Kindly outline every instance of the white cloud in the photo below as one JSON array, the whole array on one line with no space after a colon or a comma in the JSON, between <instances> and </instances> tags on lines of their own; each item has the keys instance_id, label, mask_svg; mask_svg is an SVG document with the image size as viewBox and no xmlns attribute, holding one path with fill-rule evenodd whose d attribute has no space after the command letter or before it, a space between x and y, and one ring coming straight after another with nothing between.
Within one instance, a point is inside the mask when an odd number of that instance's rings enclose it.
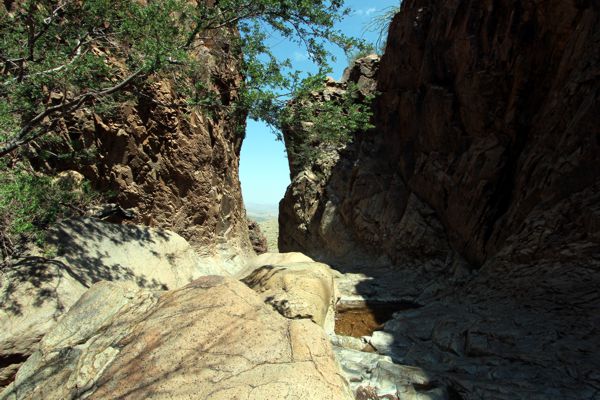
<instances>
[{"instance_id":1,"label":"white cloud","mask_svg":"<svg viewBox=\"0 0 600 400\"><path fill-rule=\"evenodd\" d=\"M362 16L369 16L377 11L377 9L373 7L372 8L364 9L359 9L355 10L355 15Z\"/></svg>"},{"instance_id":2,"label":"white cloud","mask_svg":"<svg viewBox=\"0 0 600 400\"><path fill-rule=\"evenodd\" d=\"M304 53L297 51L296 50L293 54L293 57L294 61L300 62L308 60L308 53L304 52Z\"/></svg>"}]
</instances>

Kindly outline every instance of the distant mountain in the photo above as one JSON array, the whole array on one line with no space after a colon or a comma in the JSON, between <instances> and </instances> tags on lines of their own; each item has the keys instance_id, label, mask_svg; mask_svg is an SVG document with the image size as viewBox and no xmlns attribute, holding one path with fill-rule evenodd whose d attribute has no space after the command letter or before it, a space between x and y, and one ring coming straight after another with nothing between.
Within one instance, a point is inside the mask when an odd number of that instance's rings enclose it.
<instances>
[{"instance_id":1,"label":"distant mountain","mask_svg":"<svg viewBox=\"0 0 600 400\"><path fill-rule=\"evenodd\" d=\"M251 219L255 220L259 222L271 219L277 219L278 215L279 208L278 204L273 204L257 203L249 202L245 204L247 216Z\"/></svg>"}]
</instances>

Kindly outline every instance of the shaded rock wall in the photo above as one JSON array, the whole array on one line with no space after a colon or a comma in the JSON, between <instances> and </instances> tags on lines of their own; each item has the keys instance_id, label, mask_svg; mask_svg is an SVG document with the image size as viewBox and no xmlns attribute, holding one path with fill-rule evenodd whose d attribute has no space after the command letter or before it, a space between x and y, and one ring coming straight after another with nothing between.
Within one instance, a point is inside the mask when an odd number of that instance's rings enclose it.
<instances>
[{"instance_id":1,"label":"shaded rock wall","mask_svg":"<svg viewBox=\"0 0 600 400\"><path fill-rule=\"evenodd\" d=\"M404 2L390 29L387 48L381 64L378 89L383 93L376 106L378 126L382 132L388 153L409 188L434 209L446 227L452 246L476 265L481 265L507 245L514 246L513 256L524 262L541 258L569 259L569 255L561 253L562 247L599 241L598 231L588 223L597 219L598 179L600 168L596 160L600 150L598 123L599 12L597 3L577 1L522 2L506 1L412 1Z\"/></svg>"},{"instance_id":2,"label":"shaded rock wall","mask_svg":"<svg viewBox=\"0 0 600 400\"><path fill-rule=\"evenodd\" d=\"M405 0L393 21L377 78L377 89L381 94L374 104L376 128L371 133L357 133L354 143L337 155L325 175L313 172L321 167L312 164L295 175L281 206L281 247L287 251L303 251L313 258L345 269L362 265L361 272L385 263L397 268L397 293L410 293L420 308L397 314L371 342L380 353L392 356L395 362L419 366L436 380L445 383L452 398L475 399L556 398L575 399L598 397L600 359L595 349L599 348L600 270L600 137L598 132L600 109L600 5L591 1Z\"/></svg>"},{"instance_id":3,"label":"shaded rock wall","mask_svg":"<svg viewBox=\"0 0 600 400\"><path fill-rule=\"evenodd\" d=\"M385 158L385 145L379 130L375 129L367 132L356 132L352 143L335 150L319 148L319 156L312 162L299 165L289 156L292 182L280 204L279 220L280 224L279 247L281 251L293 251L300 250L319 260L339 266L354 267L429 261L439 265L444 263L448 247L443 228L430 208L410 192L390 159ZM346 90L349 83L357 83L364 94L372 94L375 90L380 58L369 56L355 61L346 71L340 82L329 81L325 89L316 96L326 99ZM284 134L287 150L293 155L305 132L288 129Z\"/></svg>"}]
</instances>

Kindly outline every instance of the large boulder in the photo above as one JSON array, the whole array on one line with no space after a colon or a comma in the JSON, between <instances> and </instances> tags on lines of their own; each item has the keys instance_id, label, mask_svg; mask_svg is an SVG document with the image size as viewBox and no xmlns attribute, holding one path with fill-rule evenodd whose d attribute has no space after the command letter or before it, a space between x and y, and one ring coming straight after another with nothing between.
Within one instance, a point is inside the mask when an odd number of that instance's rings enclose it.
<instances>
[{"instance_id":1,"label":"large boulder","mask_svg":"<svg viewBox=\"0 0 600 400\"><path fill-rule=\"evenodd\" d=\"M130 282L141 288L163 290L181 287L201 276L212 274L226 274L225 269L213 264L210 260L201 260L185 240L174 232L131 225L119 225L101 222L93 219L80 219L62 222L49 233L48 242L57 256L51 258L39 254L20 258L0 271L0 361L0 386L9 383L18 367L34 349L35 345L92 284L101 280Z\"/></svg>"},{"instance_id":2,"label":"large boulder","mask_svg":"<svg viewBox=\"0 0 600 400\"><path fill-rule=\"evenodd\" d=\"M335 321L335 306L337 298L333 272L330 267L322 263L310 262L301 262L285 264L265 265L258 268L241 280L261 295L265 301L284 316L293 319L309 319L321 326L329 333L333 333Z\"/></svg>"},{"instance_id":3,"label":"large boulder","mask_svg":"<svg viewBox=\"0 0 600 400\"><path fill-rule=\"evenodd\" d=\"M261 297L240 282L226 277L209 276L198 279L178 290L159 292L106 282L97 283L79 300L40 344L40 349L33 354L19 371L14 382L0 394L0 399L60 399L73 398L106 399L185 399L194 398L210 400L265 399L349 400L353 398L339 371L330 345L322 329L307 319L291 320L283 317L265 305Z\"/></svg>"},{"instance_id":4,"label":"large boulder","mask_svg":"<svg viewBox=\"0 0 600 400\"><path fill-rule=\"evenodd\" d=\"M294 263L307 262L314 262L314 260L308 256L302 253L298 252L289 252L287 253L268 253L262 254L255 258L250 264L255 268L266 265L282 265Z\"/></svg>"},{"instance_id":5,"label":"large boulder","mask_svg":"<svg viewBox=\"0 0 600 400\"><path fill-rule=\"evenodd\" d=\"M241 279L245 277L258 268L269 265L284 265L299 262L314 262L313 259L300 252L280 253L273 253L269 252L258 255L249 261L245 267L234 274L237 277Z\"/></svg>"},{"instance_id":6,"label":"large boulder","mask_svg":"<svg viewBox=\"0 0 600 400\"><path fill-rule=\"evenodd\" d=\"M116 281L121 280L132 280L143 288L171 289L180 287L200 276L212 274L222 275L227 273L226 268L209 259L201 259L186 240L174 232L134 225L122 225L106 223L90 218L84 218L64 221L51 231L48 238L48 244L54 247L57 255L55 259L75 269L83 284L88 286L100 280Z\"/></svg>"}]
</instances>

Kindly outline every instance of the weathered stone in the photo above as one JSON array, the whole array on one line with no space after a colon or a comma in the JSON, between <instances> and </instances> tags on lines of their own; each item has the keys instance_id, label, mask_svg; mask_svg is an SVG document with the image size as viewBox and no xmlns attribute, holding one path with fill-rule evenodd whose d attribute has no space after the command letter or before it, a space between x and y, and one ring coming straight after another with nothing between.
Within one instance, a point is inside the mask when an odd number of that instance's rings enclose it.
<instances>
[{"instance_id":1,"label":"weathered stone","mask_svg":"<svg viewBox=\"0 0 600 400\"><path fill-rule=\"evenodd\" d=\"M227 274L225 268L218 265L216 260L200 259L185 240L173 232L131 225L120 225L101 222L93 219L66 220L49 232L48 243L58 255L53 258L38 256L22 257L0 271L0 357L3 361L0 367L0 385L9 383L15 371L14 365L23 361L34 349L36 344L68 309L75 303L88 287L101 280L132 282L136 287L160 290L178 288L201 276L213 274Z\"/></svg>"},{"instance_id":2,"label":"weathered stone","mask_svg":"<svg viewBox=\"0 0 600 400\"><path fill-rule=\"evenodd\" d=\"M444 387L432 381L426 372L418 368L393 363L390 357L338 347L334 347L335 354L342 368L342 371L354 393L360 398L362 394L369 393L372 397L363 397L367 399L412 400L446 400L448 397Z\"/></svg>"},{"instance_id":3,"label":"weathered stone","mask_svg":"<svg viewBox=\"0 0 600 400\"><path fill-rule=\"evenodd\" d=\"M366 339L349 336L346 336L334 334L335 335L330 335L330 340L333 346L353 350L360 351L364 351L364 350L368 343Z\"/></svg>"},{"instance_id":4,"label":"weathered stone","mask_svg":"<svg viewBox=\"0 0 600 400\"><path fill-rule=\"evenodd\" d=\"M248 224L249 236L254 252L259 255L268 252L267 238L265 236L262 232L260 227L258 223L249 219L248 220Z\"/></svg>"},{"instance_id":5,"label":"weathered stone","mask_svg":"<svg viewBox=\"0 0 600 400\"><path fill-rule=\"evenodd\" d=\"M287 318L296 319L308 319L323 327L329 333L333 333L334 328L335 306L337 298L333 274L330 267L324 264L312 262L305 262L301 263L295 263L268 265L260 267L241 280L261 295L265 302L269 304L281 314Z\"/></svg>"},{"instance_id":6,"label":"weathered stone","mask_svg":"<svg viewBox=\"0 0 600 400\"><path fill-rule=\"evenodd\" d=\"M252 260L251 265L255 268L267 265L283 265L295 263L307 263L314 262L314 260L302 253L296 252L291 252L287 253L266 253L259 256Z\"/></svg>"},{"instance_id":7,"label":"weathered stone","mask_svg":"<svg viewBox=\"0 0 600 400\"><path fill-rule=\"evenodd\" d=\"M351 400L352 396L345 382L339 375L332 350L322 329L310 321L286 319L265 305L259 296L240 282L222 277L210 276L199 279L180 289L162 293L122 287L114 283L105 282L94 285L44 339L39 350L31 356L18 373L15 381L0 394L0 399L55 399L76 398L103 399L181 399L196 398L216 400L245 399L280 399Z\"/></svg>"}]
</instances>

